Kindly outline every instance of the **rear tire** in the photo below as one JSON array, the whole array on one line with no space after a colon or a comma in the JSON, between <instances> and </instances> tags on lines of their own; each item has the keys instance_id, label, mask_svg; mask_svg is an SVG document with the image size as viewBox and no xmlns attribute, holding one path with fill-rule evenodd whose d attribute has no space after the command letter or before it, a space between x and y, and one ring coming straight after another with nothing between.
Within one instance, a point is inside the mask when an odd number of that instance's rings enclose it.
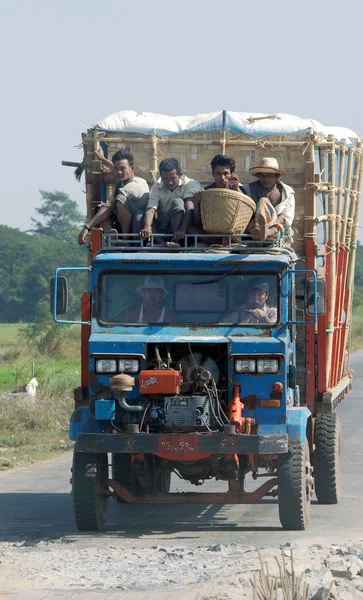
<instances>
[{"instance_id":1,"label":"rear tire","mask_svg":"<svg viewBox=\"0 0 363 600\"><path fill-rule=\"evenodd\" d=\"M342 472L342 436L340 422L335 412L330 414L319 414L317 417L315 431L315 448L313 458L315 486L315 493L320 504L334 504L338 503L341 488Z\"/></svg>"},{"instance_id":2,"label":"rear tire","mask_svg":"<svg viewBox=\"0 0 363 600\"><path fill-rule=\"evenodd\" d=\"M74 513L77 527L79 531L99 531L103 530L107 515L108 509L108 502L107 487L105 483L108 478L108 459L107 454L98 454L78 452L74 450L72 473L72 490Z\"/></svg>"},{"instance_id":3,"label":"rear tire","mask_svg":"<svg viewBox=\"0 0 363 600\"><path fill-rule=\"evenodd\" d=\"M305 444L301 444L291 447L288 453L279 456L278 482L279 502L279 515L281 524L284 529L293 530L303 530L307 527L310 517L311 496L310 492L311 488L311 475L309 446L307 440Z\"/></svg>"}]
</instances>

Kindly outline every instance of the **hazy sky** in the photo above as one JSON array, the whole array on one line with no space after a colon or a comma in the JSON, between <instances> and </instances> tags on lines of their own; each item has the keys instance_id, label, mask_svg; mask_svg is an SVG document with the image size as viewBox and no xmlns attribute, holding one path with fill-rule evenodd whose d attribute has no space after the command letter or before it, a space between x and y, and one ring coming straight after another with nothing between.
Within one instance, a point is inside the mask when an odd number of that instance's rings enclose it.
<instances>
[{"instance_id":1,"label":"hazy sky","mask_svg":"<svg viewBox=\"0 0 363 600\"><path fill-rule=\"evenodd\" d=\"M82 131L112 112L127 109L177 115L191 115L225 109L237 111L274 113L279 112L316 119L326 125L347 126L363 136L362 32L363 2L356 0L259 1L231 0L224 2L199 0L176 2L163 0L126 2L85 0L14 0L7 2L0 0L1 35L0 40L2 90L0 98L1 109L0 148L2 211L1 223L26 230L40 203L39 189L66 191L85 210L85 197L70 168L62 167L61 160L81 160L83 154L77 149Z\"/></svg>"}]
</instances>

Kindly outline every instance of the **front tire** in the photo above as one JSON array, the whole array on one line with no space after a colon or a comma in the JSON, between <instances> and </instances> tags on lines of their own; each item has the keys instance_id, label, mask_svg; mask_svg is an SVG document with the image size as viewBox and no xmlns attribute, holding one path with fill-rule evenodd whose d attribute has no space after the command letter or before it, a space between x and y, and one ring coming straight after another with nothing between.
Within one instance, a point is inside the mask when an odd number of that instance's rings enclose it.
<instances>
[{"instance_id":1,"label":"front tire","mask_svg":"<svg viewBox=\"0 0 363 600\"><path fill-rule=\"evenodd\" d=\"M107 454L98 454L78 452L74 449L72 473L72 490L74 513L77 527L79 531L99 531L103 530L107 515L108 509L108 501L107 488L105 483L108 478L108 459Z\"/></svg>"},{"instance_id":2,"label":"front tire","mask_svg":"<svg viewBox=\"0 0 363 600\"><path fill-rule=\"evenodd\" d=\"M315 493L320 504L334 504L338 503L341 488L342 472L342 436L340 422L335 412L330 414L319 414L317 417L315 431L315 448L313 458L315 486Z\"/></svg>"},{"instance_id":3,"label":"front tire","mask_svg":"<svg viewBox=\"0 0 363 600\"><path fill-rule=\"evenodd\" d=\"M284 529L293 530L305 530L310 519L311 493L311 472L309 446L307 440L305 444L301 444L291 447L288 453L279 457L278 481L279 505L279 515L281 524Z\"/></svg>"}]
</instances>

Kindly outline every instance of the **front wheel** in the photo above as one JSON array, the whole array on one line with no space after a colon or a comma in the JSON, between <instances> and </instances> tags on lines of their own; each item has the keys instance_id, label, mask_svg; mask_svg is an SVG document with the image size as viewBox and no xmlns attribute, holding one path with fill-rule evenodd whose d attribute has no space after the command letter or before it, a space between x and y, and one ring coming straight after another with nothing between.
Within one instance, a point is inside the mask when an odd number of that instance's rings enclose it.
<instances>
[{"instance_id":1,"label":"front wheel","mask_svg":"<svg viewBox=\"0 0 363 600\"><path fill-rule=\"evenodd\" d=\"M310 456L308 442L291 447L287 453L279 456L278 480L279 506L279 515L281 524L284 529L293 530L303 530L307 527L310 517L311 495L311 473Z\"/></svg>"},{"instance_id":2,"label":"front wheel","mask_svg":"<svg viewBox=\"0 0 363 600\"><path fill-rule=\"evenodd\" d=\"M319 414L317 417L315 431L315 448L313 458L315 486L315 493L320 504L334 504L338 503L341 485L342 473L342 436L340 422L335 412L330 414Z\"/></svg>"},{"instance_id":3,"label":"front wheel","mask_svg":"<svg viewBox=\"0 0 363 600\"><path fill-rule=\"evenodd\" d=\"M108 461L107 454L98 454L78 452L74 450L72 473L72 493L75 518L77 527L79 531L98 531L103 530L107 515L108 509L108 491L105 483L108 478Z\"/></svg>"}]
</instances>

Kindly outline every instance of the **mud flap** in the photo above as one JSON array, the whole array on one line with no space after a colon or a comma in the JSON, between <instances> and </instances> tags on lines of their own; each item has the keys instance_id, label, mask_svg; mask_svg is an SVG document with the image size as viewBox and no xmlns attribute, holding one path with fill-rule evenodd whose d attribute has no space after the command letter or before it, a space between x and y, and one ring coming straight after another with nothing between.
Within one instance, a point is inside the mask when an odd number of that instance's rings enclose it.
<instances>
[{"instance_id":1,"label":"mud flap","mask_svg":"<svg viewBox=\"0 0 363 600\"><path fill-rule=\"evenodd\" d=\"M287 422L288 440L289 446L298 445L304 445L307 438L307 425L308 421L311 416L311 413L309 409L305 407L290 407L287 412Z\"/></svg>"}]
</instances>

